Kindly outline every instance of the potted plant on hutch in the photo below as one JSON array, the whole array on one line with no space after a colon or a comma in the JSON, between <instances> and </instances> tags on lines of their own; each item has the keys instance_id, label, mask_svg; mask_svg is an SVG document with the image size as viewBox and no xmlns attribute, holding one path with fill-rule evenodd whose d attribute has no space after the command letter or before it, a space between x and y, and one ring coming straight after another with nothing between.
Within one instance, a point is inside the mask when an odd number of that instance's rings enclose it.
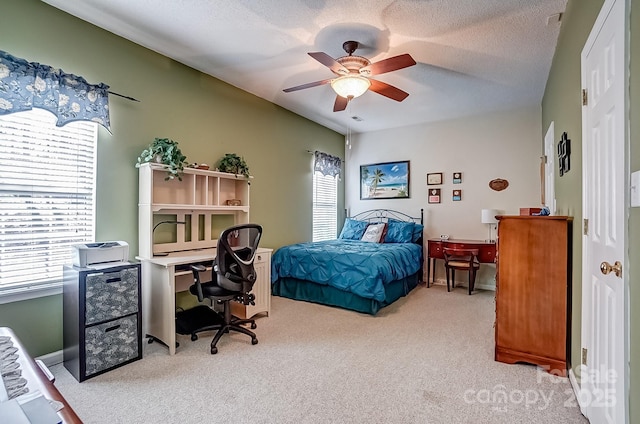
<instances>
[{"instance_id":1,"label":"potted plant on hutch","mask_svg":"<svg viewBox=\"0 0 640 424\"><path fill-rule=\"evenodd\" d=\"M155 138L146 149L145 148L137 159L136 168L139 168L141 164L149 162L164 164L167 168L167 176L165 180L177 178L181 181L182 179L181 173L186 165L186 156L182 154L177 142L167 138Z\"/></svg>"},{"instance_id":2,"label":"potted plant on hutch","mask_svg":"<svg viewBox=\"0 0 640 424\"><path fill-rule=\"evenodd\" d=\"M220 172L233 173L231 174L242 175L248 178L250 175L248 166L246 162L243 157L241 157L234 153L228 153L220 159L217 168Z\"/></svg>"}]
</instances>

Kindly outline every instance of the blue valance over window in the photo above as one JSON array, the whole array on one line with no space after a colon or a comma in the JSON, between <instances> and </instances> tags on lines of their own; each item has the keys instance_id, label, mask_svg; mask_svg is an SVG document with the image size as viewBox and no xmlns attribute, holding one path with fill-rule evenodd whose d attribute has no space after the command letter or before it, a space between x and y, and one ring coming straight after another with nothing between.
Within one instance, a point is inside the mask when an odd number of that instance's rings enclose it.
<instances>
[{"instance_id":1,"label":"blue valance over window","mask_svg":"<svg viewBox=\"0 0 640 424\"><path fill-rule=\"evenodd\" d=\"M81 120L92 121L101 124L109 131L110 127L108 97L108 86L102 83L96 85L90 84L83 78L48 66L18 58L0 50L0 115L40 108L52 112L57 118L56 126L60 127L69 122Z\"/></svg>"},{"instance_id":2,"label":"blue valance over window","mask_svg":"<svg viewBox=\"0 0 640 424\"><path fill-rule=\"evenodd\" d=\"M341 173L341 165L342 161L339 157L333 156L319 151L315 151L314 170L316 172L320 172L324 175L339 176Z\"/></svg>"}]
</instances>

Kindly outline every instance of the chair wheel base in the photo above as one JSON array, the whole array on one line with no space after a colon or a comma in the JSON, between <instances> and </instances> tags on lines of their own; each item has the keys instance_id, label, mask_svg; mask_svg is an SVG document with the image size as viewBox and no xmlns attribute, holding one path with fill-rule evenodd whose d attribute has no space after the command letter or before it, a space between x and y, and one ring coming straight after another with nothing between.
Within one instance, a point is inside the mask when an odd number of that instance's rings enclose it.
<instances>
[{"instance_id":1,"label":"chair wheel base","mask_svg":"<svg viewBox=\"0 0 640 424\"><path fill-rule=\"evenodd\" d=\"M256 338L252 338L252 342L251 340L252 345L254 345L258 344L258 339Z\"/></svg>"},{"instance_id":2,"label":"chair wheel base","mask_svg":"<svg viewBox=\"0 0 640 424\"><path fill-rule=\"evenodd\" d=\"M252 329L256 329L257 327L257 326L254 321L253 323L252 321L251 326L250 328Z\"/></svg>"},{"instance_id":3,"label":"chair wheel base","mask_svg":"<svg viewBox=\"0 0 640 424\"><path fill-rule=\"evenodd\" d=\"M211 347L211 354L217 354L218 352L218 348L216 347Z\"/></svg>"}]
</instances>

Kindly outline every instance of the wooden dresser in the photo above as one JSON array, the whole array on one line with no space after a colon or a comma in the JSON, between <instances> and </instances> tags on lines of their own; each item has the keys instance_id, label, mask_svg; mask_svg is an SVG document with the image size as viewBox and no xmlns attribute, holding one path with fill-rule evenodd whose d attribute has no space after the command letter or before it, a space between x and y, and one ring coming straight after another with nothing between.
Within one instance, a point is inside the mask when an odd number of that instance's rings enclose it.
<instances>
[{"instance_id":1,"label":"wooden dresser","mask_svg":"<svg viewBox=\"0 0 640 424\"><path fill-rule=\"evenodd\" d=\"M507 363L523 362L539 365L549 372L565 376L568 367L570 339L571 250L572 218L564 216L498 216L498 228L496 286L495 360Z\"/></svg>"}]
</instances>

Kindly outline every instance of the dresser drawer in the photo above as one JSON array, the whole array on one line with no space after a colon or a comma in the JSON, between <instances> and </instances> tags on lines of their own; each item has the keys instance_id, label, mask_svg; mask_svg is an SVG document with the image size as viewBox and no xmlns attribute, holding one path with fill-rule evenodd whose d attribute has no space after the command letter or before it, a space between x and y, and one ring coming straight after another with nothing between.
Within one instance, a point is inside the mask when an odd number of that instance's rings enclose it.
<instances>
[{"instance_id":1,"label":"dresser drawer","mask_svg":"<svg viewBox=\"0 0 640 424\"><path fill-rule=\"evenodd\" d=\"M479 259L481 263L494 263L496 259L496 250L494 249L481 249L479 255Z\"/></svg>"},{"instance_id":2,"label":"dresser drawer","mask_svg":"<svg viewBox=\"0 0 640 424\"><path fill-rule=\"evenodd\" d=\"M86 276L85 287L85 325L88 325L121 317L129 314L138 312L139 293L138 292L138 266L133 266L112 272L96 273L91 273Z\"/></svg>"},{"instance_id":3,"label":"dresser drawer","mask_svg":"<svg viewBox=\"0 0 640 424\"><path fill-rule=\"evenodd\" d=\"M140 358L138 331L138 315L134 314L111 321L85 328L85 376L89 377L93 374L121 365L128 361Z\"/></svg>"},{"instance_id":4,"label":"dresser drawer","mask_svg":"<svg viewBox=\"0 0 640 424\"><path fill-rule=\"evenodd\" d=\"M443 243L439 241L433 241L429 240L428 243L428 254L429 258L444 259L443 248Z\"/></svg>"}]
</instances>

